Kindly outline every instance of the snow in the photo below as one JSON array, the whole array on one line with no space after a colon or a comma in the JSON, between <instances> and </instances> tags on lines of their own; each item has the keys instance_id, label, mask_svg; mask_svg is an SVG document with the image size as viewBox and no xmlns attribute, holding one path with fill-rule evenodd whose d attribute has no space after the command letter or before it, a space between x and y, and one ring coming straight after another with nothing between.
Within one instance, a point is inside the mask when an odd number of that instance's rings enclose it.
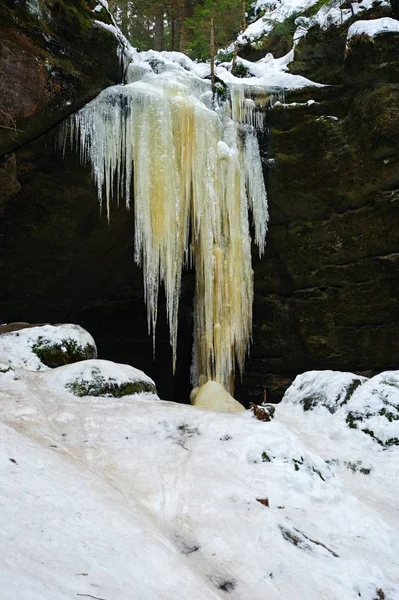
<instances>
[{"instance_id":1,"label":"snow","mask_svg":"<svg viewBox=\"0 0 399 600\"><path fill-rule=\"evenodd\" d=\"M140 397L133 399L86 398L83 402L49 382L49 374L19 370L19 381L0 381L0 519L0 576L3 600L69 600L85 594L108 600L165 600L230 598L234 600L306 600L315 599L376 600L380 589L388 600L399 599L398 478L398 447L384 448L362 432L349 428L341 418L322 407L304 412L302 406L285 400L270 423L258 422L250 411L222 413Z\"/></svg>"},{"instance_id":2,"label":"snow","mask_svg":"<svg viewBox=\"0 0 399 600\"><path fill-rule=\"evenodd\" d=\"M322 411L326 409L347 425L369 435L379 444L388 447L395 443L399 445L399 371L386 371L370 379L349 373L326 371L310 371L297 376L290 388L286 392L282 403L301 405L305 411Z\"/></svg>"},{"instance_id":3,"label":"snow","mask_svg":"<svg viewBox=\"0 0 399 600\"><path fill-rule=\"evenodd\" d=\"M277 23L281 23L294 14L308 9L317 3L318 0L258 0L255 5L255 12L266 10L266 14L262 17L251 24L247 28L237 39L238 42L244 44L250 41L255 41L262 36L269 34Z\"/></svg>"},{"instance_id":4,"label":"snow","mask_svg":"<svg viewBox=\"0 0 399 600\"><path fill-rule=\"evenodd\" d=\"M30 12L38 18L41 18L42 14L42 11L38 0L26 0L26 6L29 11Z\"/></svg>"},{"instance_id":5,"label":"snow","mask_svg":"<svg viewBox=\"0 0 399 600\"><path fill-rule=\"evenodd\" d=\"M248 89L249 92L264 91L264 92L276 90L295 90L307 87L323 87L323 84L317 83L299 75L294 75L284 71L276 59L271 62L267 63L259 61L255 64L255 68L258 67L257 72L262 74L257 77L252 77L243 79L236 77L228 70L224 66L219 66L216 71L218 77L227 84L233 84L242 86Z\"/></svg>"},{"instance_id":6,"label":"snow","mask_svg":"<svg viewBox=\"0 0 399 600\"><path fill-rule=\"evenodd\" d=\"M15 367L36 371L44 371L50 369L46 365L42 363L38 355L33 351L33 347L37 344L41 346L51 346L60 345L61 349L67 340L74 342L83 348L88 345L92 347L94 354L96 351L96 346L93 338L88 332L78 325L72 324L62 324L60 325L46 325L27 328L7 333L0 335L0 361L4 361ZM63 347L66 353L67 348Z\"/></svg>"},{"instance_id":7,"label":"snow","mask_svg":"<svg viewBox=\"0 0 399 600\"><path fill-rule=\"evenodd\" d=\"M308 30L312 27L318 25L321 29L325 30L331 27L338 26L350 19L354 15L360 15L373 7L374 0L364 0L361 2L351 2L352 10L349 8L341 9L342 0L331 0L327 2L311 17L300 16L300 14L307 11L317 4L317 0L258 0L255 4L255 13L266 11L264 15L250 24L244 32L238 36L237 40L239 44L254 43L261 38L270 34L275 26L295 14L299 15L296 20L297 28L294 35L294 46L298 43L301 38L307 35ZM379 6L389 6L389 0L380 0Z\"/></svg>"},{"instance_id":8,"label":"snow","mask_svg":"<svg viewBox=\"0 0 399 600\"><path fill-rule=\"evenodd\" d=\"M118 364L111 361L96 359L92 359L56 368L51 370L46 373L43 379L44 383L56 390L62 391L69 390L74 383L86 384L88 386L100 378L102 382L112 383L116 386L128 383L145 382L155 387L155 382L142 371L129 365Z\"/></svg>"},{"instance_id":9,"label":"snow","mask_svg":"<svg viewBox=\"0 0 399 600\"><path fill-rule=\"evenodd\" d=\"M351 25L348 31L347 38L348 40L355 36L364 35L372 38L383 33L399 33L399 21L388 17L384 17L377 19L364 21L364 20L357 21Z\"/></svg>"},{"instance_id":10,"label":"snow","mask_svg":"<svg viewBox=\"0 0 399 600\"><path fill-rule=\"evenodd\" d=\"M310 406L321 405L325 407L331 412L335 412L341 404L345 402L348 391L354 383L358 385L366 381L367 378L344 372L336 372L329 370L324 371L309 371L297 376L292 384L285 393L284 402L295 404L305 404L306 400Z\"/></svg>"}]
</instances>

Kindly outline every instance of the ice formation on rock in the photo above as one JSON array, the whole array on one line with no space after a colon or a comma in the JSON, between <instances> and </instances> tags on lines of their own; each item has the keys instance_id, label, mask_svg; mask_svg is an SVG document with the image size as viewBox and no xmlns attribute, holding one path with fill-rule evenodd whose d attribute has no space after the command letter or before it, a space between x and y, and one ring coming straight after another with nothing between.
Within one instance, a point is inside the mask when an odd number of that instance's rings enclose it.
<instances>
[{"instance_id":1,"label":"ice formation on rock","mask_svg":"<svg viewBox=\"0 0 399 600\"><path fill-rule=\"evenodd\" d=\"M253 218L255 237L261 255L264 251L268 217L267 201L256 129L263 124L261 110L241 87L237 86L228 91L225 100L213 101L209 81L156 53L149 53L145 61L136 53L127 70L127 84L107 88L93 101L72 117L72 121L64 127L63 143L69 137L78 144L83 162L90 164L101 204L105 206L109 219L111 198L124 199L128 208L133 187L135 234L135 261L142 266L149 328L155 338L159 285L164 283L174 364L176 360L179 297L183 267L194 266L196 275L194 322L193 383L197 383L200 374L231 389L236 361L241 372L251 338L253 291L249 210Z\"/></svg>"}]
</instances>

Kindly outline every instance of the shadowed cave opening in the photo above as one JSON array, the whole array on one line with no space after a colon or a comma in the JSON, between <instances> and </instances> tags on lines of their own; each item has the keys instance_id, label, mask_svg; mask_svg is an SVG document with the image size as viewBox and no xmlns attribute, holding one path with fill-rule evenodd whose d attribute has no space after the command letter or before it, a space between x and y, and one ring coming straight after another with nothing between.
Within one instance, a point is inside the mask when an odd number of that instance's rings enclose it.
<instances>
[{"instance_id":1,"label":"shadowed cave opening","mask_svg":"<svg viewBox=\"0 0 399 600\"><path fill-rule=\"evenodd\" d=\"M2 323L20 321L34 323L76 323L87 329L94 337L100 358L131 365L142 370L154 379L161 399L188 403L191 389L190 377L194 275L186 270L183 275L179 315L178 355L175 376L172 367L172 354L166 317L164 289L160 287L155 355L154 361L152 336L148 336L147 313L144 298L142 270L134 263L133 248L133 210L127 211L123 204L112 203L110 224L100 210L89 168L81 165L75 151L67 151L64 160L59 152L55 152L47 135L20 149L17 156L17 174L21 187L20 192L6 204L0 227L1 256L0 265L0 314Z\"/></svg>"}]
</instances>

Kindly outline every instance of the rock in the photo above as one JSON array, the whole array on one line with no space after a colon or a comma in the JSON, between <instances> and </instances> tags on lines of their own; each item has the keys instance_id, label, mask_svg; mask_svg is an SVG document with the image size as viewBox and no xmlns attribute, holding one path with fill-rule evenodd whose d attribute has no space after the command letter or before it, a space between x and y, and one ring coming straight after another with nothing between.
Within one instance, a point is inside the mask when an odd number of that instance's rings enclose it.
<instances>
[{"instance_id":1,"label":"rock","mask_svg":"<svg viewBox=\"0 0 399 600\"><path fill-rule=\"evenodd\" d=\"M191 401L194 406L210 410L226 412L236 412L245 410L244 406L234 399L225 389L221 384L215 381L210 381L198 387L192 396Z\"/></svg>"},{"instance_id":2,"label":"rock","mask_svg":"<svg viewBox=\"0 0 399 600\"><path fill-rule=\"evenodd\" d=\"M275 410L275 406L268 404L264 403L260 405L250 404L250 408L251 408L255 417L256 418L261 421L268 422L274 417Z\"/></svg>"},{"instance_id":3,"label":"rock","mask_svg":"<svg viewBox=\"0 0 399 600\"><path fill-rule=\"evenodd\" d=\"M386 371L370 379L358 388L353 394L346 407L346 422L348 427L359 430L367 434L380 445L386 447L399 446L399 371Z\"/></svg>"},{"instance_id":4,"label":"rock","mask_svg":"<svg viewBox=\"0 0 399 600\"><path fill-rule=\"evenodd\" d=\"M15 369L9 364L4 362L0 362L0 377L10 377L14 380L18 380L19 378L16 374Z\"/></svg>"},{"instance_id":5,"label":"rock","mask_svg":"<svg viewBox=\"0 0 399 600\"><path fill-rule=\"evenodd\" d=\"M312 371L298 375L293 383L284 395L283 404L301 405L304 411L314 411L324 407L337 419L341 420L348 428L360 431L370 436L372 440L384 447L399 446L399 371L386 371L369 379L348 373L329 371ZM367 475L367 469L361 471ZM349 464L349 468L356 469Z\"/></svg>"},{"instance_id":6,"label":"rock","mask_svg":"<svg viewBox=\"0 0 399 600\"><path fill-rule=\"evenodd\" d=\"M76 364L64 366L47 373L45 380L48 386L59 390L68 391L75 396L80 398L85 396L118 398L144 394L150 394L157 397L155 382L143 372L128 365L123 365L104 360L87 360Z\"/></svg>"},{"instance_id":7,"label":"rock","mask_svg":"<svg viewBox=\"0 0 399 600\"><path fill-rule=\"evenodd\" d=\"M312 410L316 408L323 407L327 409L330 413L334 413L341 407L349 402L356 389L367 381L367 378L354 375L353 373L346 373L327 370L325 371L311 371L298 375L286 392L283 399L283 403L298 404L302 406L304 411Z\"/></svg>"},{"instance_id":8,"label":"rock","mask_svg":"<svg viewBox=\"0 0 399 600\"><path fill-rule=\"evenodd\" d=\"M30 327L22 324L23 328L15 329L18 324L14 324L14 328L6 333L0 333L0 356L15 367L35 371L41 371L96 357L97 351L95 343L90 334L78 325L66 324L56 326L48 325Z\"/></svg>"},{"instance_id":9,"label":"rock","mask_svg":"<svg viewBox=\"0 0 399 600\"><path fill-rule=\"evenodd\" d=\"M392 81L399 81L399 67L397 58L399 51L399 29L395 32L384 31L374 36L363 34L354 35L348 39L345 57L345 71L355 82L362 82L367 80L374 79L382 72L384 77ZM397 21L388 17L381 20L389 22L397 23Z\"/></svg>"},{"instance_id":10,"label":"rock","mask_svg":"<svg viewBox=\"0 0 399 600\"><path fill-rule=\"evenodd\" d=\"M15 322L13 323L9 323L2 325L0 325L0 335L7 333L21 330L27 328L35 327L39 325L37 324L32 324L25 322Z\"/></svg>"},{"instance_id":11,"label":"rock","mask_svg":"<svg viewBox=\"0 0 399 600\"><path fill-rule=\"evenodd\" d=\"M270 223L265 257L260 261L253 255L255 290L253 344L242 383L237 382L236 397L258 403L263 400L263 390L267 387L269 400L277 401L298 373L312 369L349 371L372 376L380 371L395 368L399 361L399 348L396 342L399 335L397 289L399 289L399 256L394 225L399 219L399 81L397 54L389 52L391 42L381 34L368 44L367 60L354 65L355 55L345 58L346 33L353 19L339 27L325 32L316 27L298 44L290 71L324 83L342 84L318 89L308 89L287 93L286 103L304 103L272 109L267 119L270 127L268 144L263 147L264 157L273 160L267 171ZM386 7L362 13L362 18L386 16L390 10ZM329 36L338 37L335 48Z\"/></svg>"},{"instance_id":12,"label":"rock","mask_svg":"<svg viewBox=\"0 0 399 600\"><path fill-rule=\"evenodd\" d=\"M17 179L16 170L16 158L14 153L10 155L7 155L0 160L0 219L1 219L4 209L6 201L17 193L21 188L21 186Z\"/></svg>"},{"instance_id":13,"label":"rock","mask_svg":"<svg viewBox=\"0 0 399 600\"><path fill-rule=\"evenodd\" d=\"M95 20L111 23L110 17L105 9L94 13L95 0L76 0L72 2L61 0L38 0L34 11L31 4L14 0L7 0L0 3L0 156L45 132L58 122L90 100L105 87L121 79L121 71L117 55L117 43L111 33L95 25Z\"/></svg>"}]
</instances>

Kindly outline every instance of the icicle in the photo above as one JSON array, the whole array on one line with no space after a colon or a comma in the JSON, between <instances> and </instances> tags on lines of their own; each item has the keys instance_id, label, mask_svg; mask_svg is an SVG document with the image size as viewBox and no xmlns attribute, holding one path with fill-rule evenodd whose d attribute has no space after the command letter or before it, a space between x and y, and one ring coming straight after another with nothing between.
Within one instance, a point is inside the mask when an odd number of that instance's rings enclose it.
<instances>
[{"instance_id":1,"label":"icicle","mask_svg":"<svg viewBox=\"0 0 399 600\"><path fill-rule=\"evenodd\" d=\"M149 332L155 337L159 285L164 284L174 367L176 362L178 315L182 268L194 262L196 277L194 308L194 342L192 371L195 385L200 380L216 380L231 390L236 363L242 373L251 337L253 292L253 273L251 265L251 245L248 209L252 211L256 242L261 255L264 250L268 219L266 195L255 128L263 125L263 114L241 85L231 89L231 101L212 110L208 101L210 83L193 76L166 72L159 57L158 76L147 65L131 63L127 71L128 84L107 89L72 118L70 133L72 144L78 141L82 163L90 163L100 202L105 205L109 220L111 198L125 197L126 206L130 207L130 189L134 188L134 235L135 261L142 266Z\"/></svg>"}]
</instances>

